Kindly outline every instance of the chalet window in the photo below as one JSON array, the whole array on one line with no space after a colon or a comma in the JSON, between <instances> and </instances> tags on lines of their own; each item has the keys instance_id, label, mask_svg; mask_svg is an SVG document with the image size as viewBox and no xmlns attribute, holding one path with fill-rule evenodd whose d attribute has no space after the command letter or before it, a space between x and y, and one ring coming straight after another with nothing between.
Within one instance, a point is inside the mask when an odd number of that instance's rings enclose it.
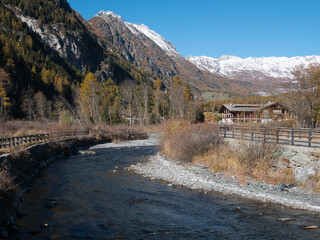
<instances>
[{"instance_id":1,"label":"chalet window","mask_svg":"<svg viewBox=\"0 0 320 240\"><path fill-rule=\"evenodd\" d=\"M283 112L280 110L273 110L273 113L276 114L281 114Z\"/></svg>"}]
</instances>

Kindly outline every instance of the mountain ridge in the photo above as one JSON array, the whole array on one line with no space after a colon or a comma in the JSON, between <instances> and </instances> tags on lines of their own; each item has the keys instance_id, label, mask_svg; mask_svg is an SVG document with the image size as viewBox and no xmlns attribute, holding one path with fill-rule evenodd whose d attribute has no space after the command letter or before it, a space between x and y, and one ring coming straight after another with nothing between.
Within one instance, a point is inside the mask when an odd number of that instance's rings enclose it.
<instances>
[{"instance_id":1,"label":"mountain ridge","mask_svg":"<svg viewBox=\"0 0 320 240\"><path fill-rule=\"evenodd\" d=\"M193 63L198 67L203 70L211 72L220 74L226 77L239 79L240 80L257 78L255 79L264 81L267 78L271 79L290 80L294 79L292 72L300 66L306 66L312 63L320 63L320 56L315 55L307 56L283 57L255 57L241 58L236 56L228 55L224 55L218 58L213 58L205 56L190 56L186 57L187 60Z\"/></svg>"}]
</instances>

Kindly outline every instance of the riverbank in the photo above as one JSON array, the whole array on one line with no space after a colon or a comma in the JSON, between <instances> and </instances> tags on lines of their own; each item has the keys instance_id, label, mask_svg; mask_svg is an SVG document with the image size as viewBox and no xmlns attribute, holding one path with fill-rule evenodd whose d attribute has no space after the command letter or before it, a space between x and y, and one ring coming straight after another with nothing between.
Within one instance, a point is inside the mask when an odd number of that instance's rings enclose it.
<instances>
[{"instance_id":1,"label":"riverbank","mask_svg":"<svg viewBox=\"0 0 320 240\"><path fill-rule=\"evenodd\" d=\"M284 205L297 209L309 210L316 212L320 212L320 194L315 194L310 191L295 187L288 187L281 185L272 185L261 182L241 181L239 182L240 179L230 179L223 176L223 174L216 174L205 167L189 163L182 163L182 162L167 158L160 154L157 155L150 158L148 162L135 164L129 167L129 170L153 180L159 180L169 182L168 186L181 186L189 188L193 190L200 190L206 192L219 192L223 194L232 194L249 199L259 201Z\"/></svg>"},{"instance_id":2,"label":"riverbank","mask_svg":"<svg viewBox=\"0 0 320 240\"><path fill-rule=\"evenodd\" d=\"M236 177L230 178L225 177L222 173L215 173L206 167L190 163L183 162L168 158L167 158L159 153L157 155L150 157L148 161L132 165L128 169L128 170L154 180L158 180L167 182L169 186L182 186L194 190L199 190L207 193L210 192L219 192L223 194L233 194L238 196L253 200L284 205L297 209L307 210L315 212L320 212L320 194L313 193L311 190L307 190L293 186L287 186L284 184L274 185L263 182L257 182L248 180L238 179Z\"/></svg>"},{"instance_id":3,"label":"riverbank","mask_svg":"<svg viewBox=\"0 0 320 240\"><path fill-rule=\"evenodd\" d=\"M118 133L114 132L110 134L99 135L67 139L62 141L38 144L18 152L13 155L7 154L0 155L0 171L6 172L8 178L12 180L12 184L16 186L14 191L6 191L3 189L0 193L0 237L5 238L9 231L14 231L14 225L17 215L17 211L24 199L25 194L30 190L30 184L34 178L40 174L42 169L46 167L55 160L73 154L77 154L80 149L84 149L94 145L107 142L139 139L146 138L146 134L132 131L124 132L123 131Z\"/></svg>"}]
</instances>

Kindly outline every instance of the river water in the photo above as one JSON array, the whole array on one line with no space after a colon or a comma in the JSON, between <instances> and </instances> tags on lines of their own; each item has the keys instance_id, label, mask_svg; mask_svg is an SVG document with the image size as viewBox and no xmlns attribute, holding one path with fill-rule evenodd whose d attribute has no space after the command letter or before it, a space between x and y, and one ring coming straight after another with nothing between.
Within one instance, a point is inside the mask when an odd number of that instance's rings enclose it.
<instances>
[{"instance_id":1,"label":"river water","mask_svg":"<svg viewBox=\"0 0 320 240\"><path fill-rule=\"evenodd\" d=\"M207 194L182 188L171 187L164 183L153 181L131 173L125 169L132 164L139 162L147 161L149 156L156 154L157 150L155 146L142 146L122 147L115 145L111 148L104 148L94 149L95 155L76 155L57 161L42 172L41 176L34 181L31 191L27 194L26 199L21 209L22 216L16 221L21 230L10 239L320 239L320 230L303 230L305 225L320 225L320 216L311 212L295 210L286 207L250 201L233 196L226 196L216 193ZM284 217L294 218L295 220L283 223L277 221Z\"/></svg>"}]
</instances>

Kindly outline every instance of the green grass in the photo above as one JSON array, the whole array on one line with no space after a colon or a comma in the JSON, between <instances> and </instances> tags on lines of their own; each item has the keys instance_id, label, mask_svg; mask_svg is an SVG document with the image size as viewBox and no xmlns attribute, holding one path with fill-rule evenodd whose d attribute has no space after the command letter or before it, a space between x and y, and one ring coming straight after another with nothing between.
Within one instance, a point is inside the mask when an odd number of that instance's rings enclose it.
<instances>
[{"instance_id":1,"label":"green grass","mask_svg":"<svg viewBox=\"0 0 320 240\"><path fill-rule=\"evenodd\" d=\"M201 96L206 102L211 101L224 100L231 99L229 95L225 93L220 93L212 91L206 91L208 92L204 92Z\"/></svg>"}]
</instances>

